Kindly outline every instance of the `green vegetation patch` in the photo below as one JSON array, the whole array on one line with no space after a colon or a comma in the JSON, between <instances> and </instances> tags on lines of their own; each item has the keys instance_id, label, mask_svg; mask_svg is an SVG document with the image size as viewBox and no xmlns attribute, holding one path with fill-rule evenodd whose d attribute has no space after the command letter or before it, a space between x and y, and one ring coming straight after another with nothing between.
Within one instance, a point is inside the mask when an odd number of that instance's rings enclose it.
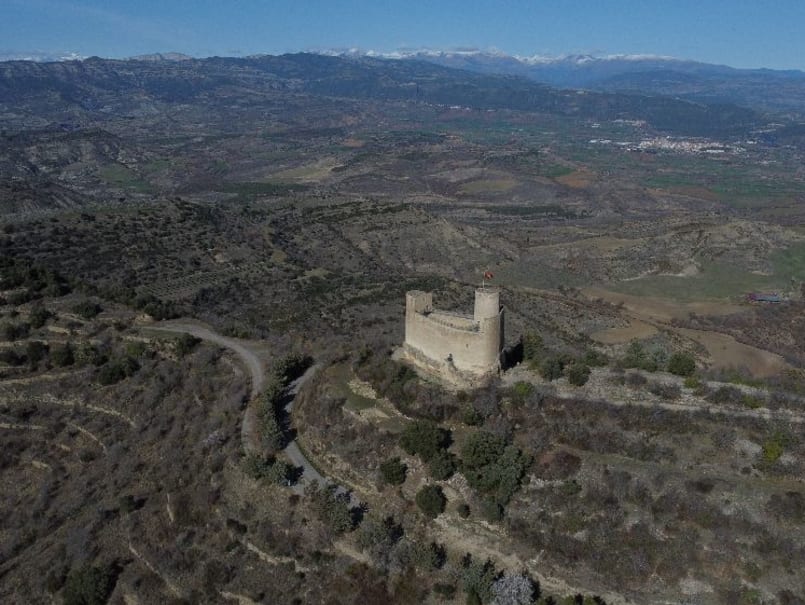
<instances>
[{"instance_id":1,"label":"green vegetation patch","mask_svg":"<svg viewBox=\"0 0 805 605\"><path fill-rule=\"evenodd\" d=\"M100 178L110 184L119 187L145 193L152 191L152 186L147 181L143 179L132 170L125 166L120 164L111 164L100 168L98 173Z\"/></svg>"},{"instance_id":2,"label":"green vegetation patch","mask_svg":"<svg viewBox=\"0 0 805 605\"><path fill-rule=\"evenodd\" d=\"M555 268L545 265L544 259L532 258L524 258L498 267L495 271L495 278L498 283L504 285L548 289L554 289L560 286L571 287L578 287L589 285L589 280L583 276L564 269Z\"/></svg>"},{"instance_id":3,"label":"green vegetation patch","mask_svg":"<svg viewBox=\"0 0 805 605\"><path fill-rule=\"evenodd\" d=\"M462 193L469 194L487 193L504 192L513 189L517 183L514 179L487 179L468 182L462 185L460 189Z\"/></svg>"},{"instance_id":4,"label":"green vegetation patch","mask_svg":"<svg viewBox=\"0 0 805 605\"><path fill-rule=\"evenodd\" d=\"M482 207L487 211L510 216L517 216L528 217L532 216L547 217L555 217L569 219L573 219L582 218L590 215L590 212L586 210L577 211L571 208L567 208L557 204L543 204L539 205L523 204L509 205L490 205Z\"/></svg>"},{"instance_id":5,"label":"green vegetation patch","mask_svg":"<svg viewBox=\"0 0 805 605\"><path fill-rule=\"evenodd\" d=\"M240 198L246 198L258 196L282 196L297 192L307 191L308 186L300 184L267 182L229 182L217 186L216 189L224 193L230 193L235 194Z\"/></svg>"},{"instance_id":6,"label":"green vegetation patch","mask_svg":"<svg viewBox=\"0 0 805 605\"><path fill-rule=\"evenodd\" d=\"M797 281L805 280L805 243L797 243L785 249L776 251L771 255L770 260L774 270L772 275L762 275L749 272L745 268L727 263L713 263L704 265L699 274L691 276L655 275L608 285L615 291L631 295L661 297L681 301L693 301L707 299L723 299L733 297L740 297L751 291L778 291L788 289L792 278Z\"/></svg>"}]
</instances>

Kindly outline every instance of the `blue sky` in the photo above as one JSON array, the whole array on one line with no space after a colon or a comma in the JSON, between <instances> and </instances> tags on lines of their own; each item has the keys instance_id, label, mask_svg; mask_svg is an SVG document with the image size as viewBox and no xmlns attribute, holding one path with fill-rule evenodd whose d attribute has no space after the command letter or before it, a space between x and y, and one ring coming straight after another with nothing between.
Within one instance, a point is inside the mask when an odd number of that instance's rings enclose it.
<instances>
[{"instance_id":1,"label":"blue sky","mask_svg":"<svg viewBox=\"0 0 805 605\"><path fill-rule=\"evenodd\" d=\"M489 0L485 1L351 0L192 0L0 0L0 52L71 51L84 55L122 57L155 52L176 51L198 56L293 52L302 50L355 47L388 51L403 47L455 48L460 47L493 48L520 55L581 53L618 54L659 54L743 67L805 68L805 0Z\"/></svg>"}]
</instances>

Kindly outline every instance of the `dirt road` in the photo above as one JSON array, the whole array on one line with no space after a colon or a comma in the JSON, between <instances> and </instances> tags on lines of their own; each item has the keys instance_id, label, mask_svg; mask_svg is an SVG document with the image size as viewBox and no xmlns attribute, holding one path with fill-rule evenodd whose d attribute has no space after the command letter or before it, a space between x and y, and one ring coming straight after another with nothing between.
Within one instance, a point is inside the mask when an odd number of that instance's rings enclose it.
<instances>
[{"instance_id":1,"label":"dirt road","mask_svg":"<svg viewBox=\"0 0 805 605\"><path fill-rule=\"evenodd\" d=\"M203 340L217 344L234 352L247 368L251 376L251 394L252 400L261 393L266 379L266 373L262 363L256 354L242 341L221 335L205 327L196 324L181 322L166 322L156 326L145 326L144 329L165 332L189 334ZM322 475L317 470L300 449L296 441L292 439L284 450L292 465L303 468L302 475L297 483L292 486L293 492L302 493L307 485L314 481L322 485L335 484ZM260 453L259 437L254 406L250 405L246 409L241 426L241 436L245 453ZM321 368L317 364L312 366L299 378L288 386L289 398L285 408L290 418L296 395L300 388ZM344 487L338 486L336 490L340 493L348 493ZM359 501L352 495L352 505L358 505Z\"/></svg>"}]
</instances>

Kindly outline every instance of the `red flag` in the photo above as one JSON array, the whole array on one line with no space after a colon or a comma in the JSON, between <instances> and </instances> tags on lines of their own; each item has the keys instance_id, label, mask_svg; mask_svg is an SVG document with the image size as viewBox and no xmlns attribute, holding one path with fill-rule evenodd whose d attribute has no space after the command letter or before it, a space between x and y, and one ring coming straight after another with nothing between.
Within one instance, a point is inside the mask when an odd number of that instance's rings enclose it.
<instances>
[{"instance_id":1,"label":"red flag","mask_svg":"<svg viewBox=\"0 0 805 605\"><path fill-rule=\"evenodd\" d=\"M484 275L484 279L489 280L491 280L494 276L492 272L490 271L485 271Z\"/></svg>"}]
</instances>

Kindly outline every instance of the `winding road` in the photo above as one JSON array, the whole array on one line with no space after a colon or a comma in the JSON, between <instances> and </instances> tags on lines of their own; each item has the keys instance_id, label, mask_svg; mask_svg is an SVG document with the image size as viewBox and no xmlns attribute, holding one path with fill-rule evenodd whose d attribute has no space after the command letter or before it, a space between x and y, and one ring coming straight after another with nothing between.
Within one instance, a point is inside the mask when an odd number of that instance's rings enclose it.
<instances>
[{"instance_id":1,"label":"winding road","mask_svg":"<svg viewBox=\"0 0 805 605\"><path fill-rule=\"evenodd\" d=\"M261 392L266 382L266 374L262 363L256 354L241 342L235 339L221 335L205 327L195 324L179 322L167 322L156 326L143 326L143 330L188 334L228 349L235 353L247 368L251 376L251 399L256 398ZM320 485L329 485L334 483L322 475L318 471L302 452L295 440L291 440L283 450L293 466L303 468L302 476L291 488L296 493L302 493L307 485L315 481ZM250 405L245 411L241 427L241 436L244 453L259 453L259 437L256 425L256 415L254 406ZM290 418L296 396L301 388L321 368L320 364L314 364L300 377L289 385L287 392L290 396L285 408ZM337 485L337 493L349 493L347 489ZM354 506L358 502L353 494L351 500Z\"/></svg>"}]
</instances>

